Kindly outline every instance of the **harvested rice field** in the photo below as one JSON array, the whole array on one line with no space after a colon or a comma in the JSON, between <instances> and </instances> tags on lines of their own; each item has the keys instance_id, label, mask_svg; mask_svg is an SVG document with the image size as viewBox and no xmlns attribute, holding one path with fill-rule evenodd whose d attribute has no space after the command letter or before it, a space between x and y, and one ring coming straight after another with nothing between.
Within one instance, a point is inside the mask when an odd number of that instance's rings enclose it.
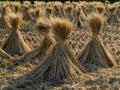
<instances>
[{"instance_id":1,"label":"harvested rice field","mask_svg":"<svg viewBox=\"0 0 120 90\"><path fill-rule=\"evenodd\" d=\"M42 2L35 1L33 5L29 1L25 1L21 4L20 2L12 2L9 1L5 2L0 2L0 90L120 90L120 2L118 2L111 4L108 2L103 3L101 2L68 2L70 1L64 3L60 2Z\"/></svg>"}]
</instances>

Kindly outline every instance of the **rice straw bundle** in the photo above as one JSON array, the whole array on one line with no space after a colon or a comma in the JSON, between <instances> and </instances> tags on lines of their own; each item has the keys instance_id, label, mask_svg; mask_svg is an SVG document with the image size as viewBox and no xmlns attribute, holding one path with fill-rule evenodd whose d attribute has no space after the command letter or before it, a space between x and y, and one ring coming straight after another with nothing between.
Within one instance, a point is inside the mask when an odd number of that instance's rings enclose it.
<instances>
[{"instance_id":1,"label":"rice straw bundle","mask_svg":"<svg viewBox=\"0 0 120 90\"><path fill-rule=\"evenodd\" d=\"M2 13L0 19L0 27L1 29L5 29L8 28L7 22L5 18L6 15L9 14L8 9L7 11L8 7L7 9L4 5L4 7L2 7Z\"/></svg>"},{"instance_id":2,"label":"rice straw bundle","mask_svg":"<svg viewBox=\"0 0 120 90\"><path fill-rule=\"evenodd\" d=\"M81 5L81 8L85 16L87 16L88 12L87 14L86 7L86 5L82 4L84 5Z\"/></svg>"},{"instance_id":3,"label":"rice straw bundle","mask_svg":"<svg viewBox=\"0 0 120 90\"><path fill-rule=\"evenodd\" d=\"M56 41L56 45L53 47L49 53L49 55L45 58L44 58L43 62L41 62L40 66L37 67L32 73L34 78L38 80L43 80L53 83L51 84L68 83L72 83L78 79L81 74L83 74L82 71L81 71L82 69L77 63L72 55L72 54L69 49L67 45L64 43L66 39L69 34L74 28L73 29L73 25L70 21L63 19L56 18L52 19L52 31L54 35ZM81 68L81 70L79 69Z\"/></svg>"},{"instance_id":4,"label":"rice straw bundle","mask_svg":"<svg viewBox=\"0 0 120 90\"><path fill-rule=\"evenodd\" d=\"M21 15L19 13L15 14L11 14L5 18L8 20L8 24L9 26L12 30L12 32L6 41L3 46L3 50L4 50L9 54L13 56L16 55L22 55L30 51L30 49L26 43L25 42L20 32L21 31L18 31L20 24L21 19Z\"/></svg>"},{"instance_id":5,"label":"rice straw bundle","mask_svg":"<svg viewBox=\"0 0 120 90\"><path fill-rule=\"evenodd\" d=\"M96 8L100 14L104 11L104 6L100 5L102 6L98 5L97 4Z\"/></svg>"},{"instance_id":6,"label":"rice straw bundle","mask_svg":"<svg viewBox=\"0 0 120 90\"><path fill-rule=\"evenodd\" d=\"M116 8L116 6L109 6L109 9L111 13L115 13L114 12Z\"/></svg>"},{"instance_id":7,"label":"rice straw bundle","mask_svg":"<svg viewBox=\"0 0 120 90\"><path fill-rule=\"evenodd\" d=\"M66 5L68 6L65 6L64 11L65 9L64 13L65 11L65 17L71 20L72 17L73 19L72 14L72 7L70 5Z\"/></svg>"},{"instance_id":8,"label":"rice straw bundle","mask_svg":"<svg viewBox=\"0 0 120 90\"><path fill-rule=\"evenodd\" d=\"M105 4L105 7L103 11L103 15L106 17L108 17L111 13L109 9L111 7L107 4Z\"/></svg>"},{"instance_id":9,"label":"rice straw bundle","mask_svg":"<svg viewBox=\"0 0 120 90\"><path fill-rule=\"evenodd\" d=\"M116 66L116 64L115 60L110 53L106 50L104 46L101 42L98 37L98 35L100 32L102 28L104 20L102 16L98 14L94 14L96 13L92 14L89 18L88 16L88 22L91 28L92 34L93 35L91 40L84 49L81 53L78 58L78 62L84 66L87 71L93 71L97 70L101 68L105 68L109 67Z\"/></svg>"},{"instance_id":10,"label":"rice straw bundle","mask_svg":"<svg viewBox=\"0 0 120 90\"><path fill-rule=\"evenodd\" d=\"M106 20L105 18L104 20L103 31L105 30L105 31L111 28L110 27L110 26Z\"/></svg>"},{"instance_id":11,"label":"rice straw bundle","mask_svg":"<svg viewBox=\"0 0 120 90\"><path fill-rule=\"evenodd\" d=\"M23 11L22 9L23 16L24 17L22 17L24 21L30 21L31 19L31 15L29 13L29 7L27 6L23 6Z\"/></svg>"},{"instance_id":12,"label":"rice straw bundle","mask_svg":"<svg viewBox=\"0 0 120 90\"><path fill-rule=\"evenodd\" d=\"M36 23L39 18L44 18L44 13L45 13L43 9L41 8L38 8L34 9L32 10L34 11L30 10L30 14L32 18L31 22L34 23Z\"/></svg>"},{"instance_id":13,"label":"rice straw bundle","mask_svg":"<svg viewBox=\"0 0 120 90\"><path fill-rule=\"evenodd\" d=\"M23 0L20 0L20 3L23 4Z\"/></svg>"},{"instance_id":14,"label":"rice straw bundle","mask_svg":"<svg viewBox=\"0 0 120 90\"><path fill-rule=\"evenodd\" d=\"M107 23L110 25L116 24L120 23L120 21L117 15L116 16L114 12L113 14L110 14L107 19Z\"/></svg>"},{"instance_id":15,"label":"rice straw bundle","mask_svg":"<svg viewBox=\"0 0 120 90\"><path fill-rule=\"evenodd\" d=\"M45 9L46 12L45 13L46 17L50 18L50 17L52 13L52 7L46 7L46 11Z\"/></svg>"},{"instance_id":16,"label":"rice straw bundle","mask_svg":"<svg viewBox=\"0 0 120 90\"><path fill-rule=\"evenodd\" d=\"M34 13L34 10L30 11L32 10L27 7L25 5L23 8L22 6L21 12L23 13L22 17L24 21L23 22L21 26L20 25L20 30L25 31L32 31L33 29L34 24L35 26L36 20L34 20L30 12Z\"/></svg>"},{"instance_id":17,"label":"rice straw bundle","mask_svg":"<svg viewBox=\"0 0 120 90\"><path fill-rule=\"evenodd\" d=\"M120 5L118 6L117 7L115 11L115 15L118 16L119 20L120 18Z\"/></svg>"},{"instance_id":18,"label":"rice straw bundle","mask_svg":"<svg viewBox=\"0 0 120 90\"><path fill-rule=\"evenodd\" d=\"M29 63L33 65L34 64L39 64L45 57L45 55L46 57L48 52L49 54L49 49L50 49L54 46L53 42L54 42L50 35L50 27L49 23L45 23L47 22L48 22L48 21L44 19L45 20L41 19L38 19L38 21L35 26L34 29L35 29L45 37L43 38L42 42L39 47L32 51L28 53L27 53L21 57L14 60L10 63L8 68L12 66L15 66L18 62L19 64L18 65L20 66L29 64Z\"/></svg>"},{"instance_id":19,"label":"rice straw bundle","mask_svg":"<svg viewBox=\"0 0 120 90\"><path fill-rule=\"evenodd\" d=\"M29 7L28 11L29 17L30 15L30 19L31 21L34 17L35 12L35 8Z\"/></svg>"},{"instance_id":20,"label":"rice straw bundle","mask_svg":"<svg viewBox=\"0 0 120 90\"><path fill-rule=\"evenodd\" d=\"M87 13L87 16L93 12L96 12L98 10L92 5L86 5L86 8L85 9Z\"/></svg>"},{"instance_id":21,"label":"rice straw bundle","mask_svg":"<svg viewBox=\"0 0 120 90\"><path fill-rule=\"evenodd\" d=\"M19 8L21 8L17 5L15 5L14 8L14 12L17 13L19 12Z\"/></svg>"},{"instance_id":22,"label":"rice straw bundle","mask_svg":"<svg viewBox=\"0 0 120 90\"><path fill-rule=\"evenodd\" d=\"M107 19L108 24L113 25L111 24L119 23L120 21L118 17L115 13L115 11L117 7L115 6L111 6L109 9L111 13L110 14Z\"/></svg>"},{"instance_id":23,"label":"rice straw bundle","mask_svg":"<svg viewBox=\"0 0 120 90\"><path fill-rule=\"evenodd\" d=\"M28 11L30 18L30 22L26 24L26 23L23 25L21 29L25 31L33 31L34 29L34 27L39 19L40 18L44 18L44 10L43 10L40 8L34 8L36 7L29 9L29 13Z\"/></svg>"},{"instance_id":24,"label":"rice straw bundle","mask_svg":"<svg viewBox=\"0 0 120 90\"><path fill-rule=\"evenodd\" d=\"M28 14L29 20L28 19L29 23L26 24L26 23L22 25L21 29L25 30L29 31L28 30L32 31L34 27L34 25L38 22L36 21L40 18L44 18L44 10L43 10L39 8L35 9L34 7L34 9L32 8L28 10L28 12L29 16ZM27 20L27 17L26 18Z\"/></svg>"},{"instance_id":25,"label":"rice straw bundle","mask_svg":"<svg viewBox=\"0 0 120 90\"><path fill-rule=\"evenodd\" d=\"M41 8L37 8L35 12L34 16L37 20L40 16L41 18L44 17L44 15L45 11Z\"/></svg>"}]
</instances>

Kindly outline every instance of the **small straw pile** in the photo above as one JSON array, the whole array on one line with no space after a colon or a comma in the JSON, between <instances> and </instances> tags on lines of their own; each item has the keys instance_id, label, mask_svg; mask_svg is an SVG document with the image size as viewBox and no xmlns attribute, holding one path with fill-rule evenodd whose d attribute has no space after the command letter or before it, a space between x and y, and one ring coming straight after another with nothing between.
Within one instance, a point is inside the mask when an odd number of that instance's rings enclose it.
<instances>
[{"instance_id":1,"label":"small straw pile","mask_svg":"<svg viewBox=\"0 0 120 90\"><path fill-rule=\"evenodd\" d=\"M11 14L6 17L6 18L8 21L8 25L12 30L12 32L6 41L3 46L3 50L4 50L9 54L13 56L18 55L22 55L30 51L30 49L23 39L23 38L20 32L18 31L20 24L21 19L19 18L21 17L19 13L15 14Z\"/></svg>"},{"instance_id":2,"label":"small straw pile","mask_svg":"<svg viewBox=\"0 0 120 90\"><path fill-rule=\"evenodd\" d=\"M98 33L99 34L101 30L103 25L104 19L101 15L97 14L93 13L95 14L93 14L89 17L88 18L88 22L91 28L92 34L93 35L91 40L84 49L81 53L78 58L78 62L84 66L87 71L93 71L97 70L101 68L105 68L109 67L116 66L116 64L115 60L110 53L106 50L104 46L101 42L98 37Z\"/></svg>"},{"instance_id":3,"label":"small straw pile","mask_svg":"<svg viewBox=\"0 0 120 90\"><path fill-rule=\"evenodd\" d=\"M48 53L50 54L42 61L44 62L41 62L40 66L37 67L32 73L34 78L36 78L38 80L44 80L50 82L51 84L68 83L72 83L77 80L78 80L79 76L84 73L79 69L80 67L75 60L67 45L64 43L66 39L69 34L74 28L73 29L73 24L68 20L58 18L54 18L53 20L52 18L52 29L53 35L56 41L56 43L52 50Z\"/></svg>"}]
</instances>

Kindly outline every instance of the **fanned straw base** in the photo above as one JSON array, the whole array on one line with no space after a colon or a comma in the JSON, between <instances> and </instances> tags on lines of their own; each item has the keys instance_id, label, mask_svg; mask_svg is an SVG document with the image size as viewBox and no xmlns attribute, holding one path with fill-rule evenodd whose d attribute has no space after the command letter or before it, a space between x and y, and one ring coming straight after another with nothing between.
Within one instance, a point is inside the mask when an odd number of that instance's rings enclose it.
<instances>
[{"instance_id":1,"label":"fanned straw base","mask_svg":"<svg viewBox=\"0 0 120 90\"><path fill-rule=\"evenodd\" d=\"M3 47L3 51L4 50L9 54L13 56L16 55L22 55L30 51L30 49L26 44L23 39L21 33L18 31L12 31L12 32L8 39L5 43Z\"/></svg>"}]
</instances>

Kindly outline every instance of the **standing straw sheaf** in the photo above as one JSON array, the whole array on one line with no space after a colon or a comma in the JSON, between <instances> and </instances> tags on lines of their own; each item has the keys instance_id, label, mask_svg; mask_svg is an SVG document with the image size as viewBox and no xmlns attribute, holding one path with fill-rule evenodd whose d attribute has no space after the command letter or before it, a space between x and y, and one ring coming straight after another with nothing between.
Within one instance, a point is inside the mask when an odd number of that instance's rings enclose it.
<instances>
[{"instance_id":1,"label":"standing straw sheaf","mask_svg":"<svg viewBox=\"0 0 120 90\"><path fill-rule=\"evenodd\" d=\"M99 34L101 30L103 25L104 19L101 15L97 14L93 14L89 17L88 18L88 22L91 28L92 34L93 34L92 37L91 41L90 41L81 53L78 58L78 62L84 66L87 71L93 71L97 70L101 68L105 68L109 67L116 66L116 64L115 60L110 53L106 50L104 46L101 42L98 37L98 33Z\"/></svg>"},{"instance_id":2,"label":"standing straw sheaf","mask_svg":"<svg viewBox=\"0 0 120 90\"><path fill-rule=\"evenodd\" d=\"M5 17L7 14L8 13L9 13L7 9L9 9L5 7L5 6L3 7L2 8L0 19L0 29L4 29L8 28L7 22L5 18Z\"/></svg>"},{"instance_id":3,"label":"standing straw sheaf","mask_svg":"<svg viewBox=\"0 0 120 90\"><path fill-rule=\"evenodd\" d=\"M29 12L29 7L28 6L24 6L22 7L23 11L22 9L23 16L24 17L22 17L24 21L29 22L31 20L31 16Z\"/></svg>"},{"instance_id":4,"label":"standing straw sheaf","mask_svg":"<svg viewBox=\"0 0 120 90\"><path fill-rule=\"evenodd\" d=\"M77 80L80 76L82 74L83 74L81 70L82 70L82 67L80 71L79 67L80 68L74 58L67 45L64 43L66 39L69 34L74 28L73 29L73 24L69 21L64 19L54 18L56 19L52 19L52 30L56 43L56 44L53 48L49 53L49 54L43 61L32 73L33 73L33 77L38 80L40 79L41 80L47 81L53 83L51 84L68 83L72 83Z\"/></svg>"},{"instance_id":5,"label":"standing straw sheaf","mask_svg":"<svg viewBox=\"0 0 120 90\"><path fill-rule=\"evenodd\" d=\"M102 6L98 5L97 4L96 8L101 15L104 10L104 6L100 5Z\"/></svg>"},{"instance_id":6,"label":"standing straw sheaf","mask_svg":"<svg viewBox=\"0 0 120 90\"><path fill-rule=\"evenodd\" d=\"M13 56L16 55L22 55L30 51L30 49L26 43L25 42L20 32L21 31L18 31L20 24L21 19L19 18L22 17L18 14L11 14L6 17L6 18L8 21L8 26L11 28L12 32L6 41L3 46L3 50L4 50L9 54Z\"/></svg>"},{"instance_id":7,"label":"standing straw sheaf","mask_svg":"<svg viewBox=\"0 0 120 90\"><path fill-rule=\"evenodd\" d=\"M55 45L53 44L54 42L50 35L50 27L49 23L45 23L47 22L48 22L48 21L44 19L45 20L41 19L38 19L38 22L35 24L34 29L35 31L36 29L38 34L39 33L43 35L43 38L41 38L41 42L39 46L34 50L28 53L27 53L19 58L18 58L14 60L8 64L7 65L8 68L12 67L16 66L14 67L21 66L29 64L34 65L34 64L37 65L46 57L49 52L49 50ZM4 63L3 65L5 66Z\"/></svg>"},{"instance_id":8,"label":"standing straw sheaf","mask_svg":"<svg viewBox=\"0 0 120 90\"><path fill-rule=\"evenodd\" d=\"M120 21L118 17L115 13L115 11L117 7L116 6L113 6L109 7L110 12L111 12L109 16L108 16L106 20L107 20L107 23L111 25L116 24L118 24Z\"/></svg>"},{"instance_id":9,"label":"standing straw sheaf","mask_svg":"<svg viewBox=\"0 0 120 90\"><path fill-rule=\"evenodd\" d=\"M40 17L42 17L40 18L44 17L44 13L45 13L44 9L40 8L37 8L35 12L34 13L34 18L37 19Z\"/></svg>"},{"instance_id":10,"label":"standing straw sheaf","mask_svg":"<svg viewBox=\"0 0 120 90\"><path fill-rule=\"evenodd\" d=\"M119 20L120 18L120 5L118 5L115 11L115 15L118 16Z\"/></svg>"}]
</instances>

